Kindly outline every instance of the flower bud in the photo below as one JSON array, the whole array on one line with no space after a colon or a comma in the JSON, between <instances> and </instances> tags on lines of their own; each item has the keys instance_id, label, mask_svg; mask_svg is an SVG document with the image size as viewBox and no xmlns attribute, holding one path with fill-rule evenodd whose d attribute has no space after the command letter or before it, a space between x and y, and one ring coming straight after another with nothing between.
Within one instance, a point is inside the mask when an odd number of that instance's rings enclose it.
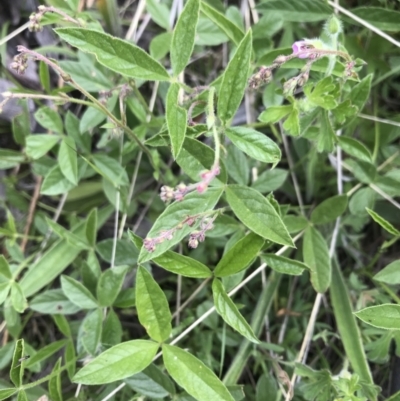
<instances>
[{"instance_id":1,"label":"flower bud","mask_svg":"<svg viewBox=\"0 0 400 401\"><path fill-rule=\"evenodd\" d=\"M273 62L273 64L278 64L280 65L286 62L287 58L287 57L283 55L279 55Z\"/></svg>"},{"instance_id":2,"label":"flower bud","mask_svg":"<svg viewBox=\"0 0 400 401\"><path fill-rule=\"evenodd\" d=\"M332 15L328 20L326 24L325 29L328 34L333 36L337 36L342 30L341 21L334 15Z\"/></svg>"},{"instance_id":3,"label":"flower bud","mask_svg":"<svg viewBox=\"0 0 400 401\"><path fill-rule=\"evenodd\" d=\"M189 247L194 249L198 247L199 241L195 238L190 237L188 243L188 245Z\"/></svg>"}]
</instances>

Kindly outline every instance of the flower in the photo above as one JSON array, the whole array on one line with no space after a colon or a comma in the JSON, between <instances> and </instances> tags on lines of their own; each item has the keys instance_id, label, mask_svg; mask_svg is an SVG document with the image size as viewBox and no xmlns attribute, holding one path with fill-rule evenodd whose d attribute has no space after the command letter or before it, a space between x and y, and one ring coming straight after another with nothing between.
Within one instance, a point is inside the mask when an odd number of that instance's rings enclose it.
<instances>
[{"instance_id":1,"label":"flower","mask_svg":"<svg viewBox=\"0 0 400 401\"><path fill-rule=\"evenodd\" d=\"M298 56L298 58L302 58L303 59L307 58L312 54L310 53L302 53L306 50L311 49L315 49L315 47L309 42L304 40L302 41L297 41L293 43L292 48L294 54L300 53Z\"/></svg>"}]
</instances>

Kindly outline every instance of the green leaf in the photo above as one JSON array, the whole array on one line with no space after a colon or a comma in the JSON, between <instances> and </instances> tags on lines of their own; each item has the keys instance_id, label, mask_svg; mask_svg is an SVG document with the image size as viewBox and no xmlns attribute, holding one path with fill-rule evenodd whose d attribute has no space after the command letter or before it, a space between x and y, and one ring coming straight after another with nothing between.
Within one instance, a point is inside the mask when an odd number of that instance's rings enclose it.
<instances>
[{"instance_id":1,"label":"green leaf","mask_svg":"<svg viewBox=\"0 0 400 401\"><path fill-rule=\"evenodd\" d=\"M41 189L41 194L51 196L63 194L70 191L75 185L65 178L61 171L60 167L56 164L48 173L45 177L42 184Z\"/></svg>"},{"instance_id":2,"label":"green leaf","mask_svg":"<svg viewBox=\"0 0 400 401\"><path fill-rule=\"evenodd\" d=\"M72 337L71 329L69 324L68 321L64 315L58 314L54 314L52 317L58 329L64 336L68 337Z\"/></svg>"},{"instance_id":3,"label":"green leaf","mask_svg":"<svg viewBox=\"0 0 400 401\"><path fill-rule=\"evenodd\" d=\"M187 113L185 109L179 106L179 97L180 85L177 83L172 83L168 91L166 101L166 118L172 149L172 154L174 159L177 158L181 150L185 137L187 125Z\"/></svg>"},{"instance_id":4,"label":"green leaf","mask_svg":"<svg viewBox=\"0 0 400 401\"><path fill-rule=\"evenodd\" d=\"M24 347L24 340L20 339L16 341L15 349L14 350L12 362L10 370L10 377L11 381L16 387L20 387L22 384L24 369L24 363L20 360L25 356Z\"/></svg>"},{"instance_id":5,"label":"green leaf","mask_svg":"<svg viewBox=\"0 0 400 401\"><path fill-rule=\"evenodd\" d=\"M97 285L97 298L101 307L107 307L112 305L116 299L121 289L127 272L129 268L128 266L115 266L117 267L110 268L102 272Z\"/></svg>"},{"instance_id":6,"label":"green leaf","mask_svg":"<svg viewBox=\"0 0 400 401\"><path fill-rule=\"evenodd\" d=\"M28 306L28 304L23 292L19 284L15 282L13 282L11 286L11 302L15 310L20 313L23 313Z\"/></svg>"},{"instance_id":7,"label":"green leaf","mask_svg":"<svg viewBox=\"0 0 400 401\"><path fill-rule=\"evenodd\" d=\"M293 105L286 105L282 106L273 106L269 107L260 114L258 118L261 121L267 123L276 123L278 122L287 116L293 109Z\"/></svg>"},{"instance_id":8,"label":"green leaf","mask_svg":"<svg viewBox=\"0 0 400 401\"><path fill-rule=\"evenodd\" d=\"M93 154L93 161L98 170L100 174L117 187L121 185L129 185L129 181L126 170L118 161L104 154Z\"/></svg>"},{"instance_id":9,"label":"green leaf","mask_svg":"<svg viewBox=\"0 0 400 401\"><path fill-rule=\"evenodd\" d=\"M331 262L328 247L326 241L320 232L314 227L310 226L305 231L303 242L303 256L305 264L310 267L311 282L315 290L320 293L324 293L329 288L331 281Z\"/></svg>"},{"instance_id":10,"label":"green leaf","mask_svg":"<svg viewBox=\"0 0 400 401\"><path fill-rule=\"evenodd\" d=\"M28 107L28 99L19 99L19 104L21 107L21 112L12 119L12 130L14 139L16 143L22 146L26 146L26 138L31 135L30 114Z\"/></svg>"},{"instance_id":11,"label":"green leaf","mask_svg":"<svg viewBox=\"0 0 400 401\"><path fill-rule=\"evenodd\" d=\"M229 144L227 148L225 163L228 172L231 177L239 184L243 185L247 185L249 180L250 173L250 169L248 159L242 151L232 144Z\"/></svg>"},{"instance_id":12,"label":"green leaf","mask_svg":"<svg viewBox=\"0 0 400 401\"><path fill-rule=\"evenodd\" d=\"M235 45L238 45L241 41L243 39L244 35L243 31L235 24L214 8L205 2L203 0L201 3L201 12L205 15L219 27Z\"/></svg>"},{"instance_id":13,"label":"green leaf","mask_svg":"<svg viewBox=\"0 0 400 401\"><path fill-rule=\"evenodd\" d=\"M172 37L172 32L164 32L160 34L155 36L154 36L150 43L149 47L150 55L157 60L160 60L166 56L170 52ZM158 6L163 6L163 4L157 3Z\"/></svg>"},{"instance_id":14,"label":"green leaf","mask_svg":"<svg viewBox=\"0 0 400 401\"><path fill-rule=\"evenodd\" d=\"M42 134L35 134L29 135L26 139L26 147L25 151L27 156L35 160L40 158L44 155L47 154L49 150L51 150L60 139L57 135Z\"/></svg>"},{"instance_id":15,"label":"green leaf","mask_svg":"<svg viewBox=\"0 0 400 401\"><path fill-rule=\"evenodd\" d=\"M339 146L348 154L366 162L372 162L372 158L370 152L365 145L358 141L352 138L341 136L337 137Z\"/></svg>"},{"instance_id":16,"label":"green leaf","mask_svg":"<svg viewBox=\"0 0 400 401\"><path fill-rule=\"evenodd\" d=\"M168 372L175 381L192 396L199 401L235 401L225 386L211 370L201 361L189 353L175 346L167 345L163 345L163 358L165 366Z\"/></svg>"},{"instance_id":17,"label":"green leaf","mask_svg":"<svg viewBox=\"0 0 400 401\"><path fill-rule=\"evenodd\" d=\"M351 198L349 204L349 210L351 214L361 216L367 216L366 208L373 208L375 203L376 198L376 194L371 188L367 187L366 188L362 188L357 191Z\"/></svg>"},{"instance_id":18,"label":"green leaf","mask_svg":"<svg viewBox=\"0 0 400 401\"><path fill-rule=\"evenodd\" d=\"M37 122L45 128L56 133L63 134L63 124L59 113L55 110L49 107L45 106L38 109L34 115Z\"/></svg>"},{"instance_id":19,"label":"green leaf","mask_svg":"<svg viewBox=\"0 0 400 401\"><path fill-rule=\"evenodd\" d=\"M335 132L334 132L330 118L327 111L323 110L321 114L320 123L320 133L318 137L317 148L318 152L322 152L325 151L329 153L333 151L336 138Z\"/></svg>"},{"instance_id":20,"label":"green leaf","mask_svg":"<svg viewBox=\"0 0 400 401\"><path fill-rule=\"evenodd\" d=\"M225 134L233 143L236 146L245 153L252 158L267 163L277 164L281 158L281 152L279 146L267 136L253 129L244 127L234 127L226 130Z\"/></svg>"},{"instance_id":21,"label":"green leaf","mask_svg":"<svg viewBox=\"0 0 400 401\"><path fill-rule=\"evenodd\" d=\"M283 127L285 131L289 134L293 136L299 136L300 134L300 126L299 113L298 109L294 107L290 113L288 117L283 124Z\"/></svg>"},{"instance_id":22,"label":"green leaf","mask_svg":"<svg viewBox=\"0 0 400 401\"><path fill-rule=\"evenodd\" d=\"M146 330L149 336L154 340L161 343L169 338L172 329L171 324L171 315L168 302L165 294L149 272L144 268L139 265L136 278L136 305L139 321Z\"/></svg>"},{"instance_id":23,"label":"green leaf","mask_svg":"<svg viewBox=\"0 0 400 401\"><path fill-rule=\"evenodd\" d=\"M218 201L222 193L222 189L210 187L205 193L201 194L194 192L186 195L182 201L173 203L167 207L164 211L158 218L147 235L147 238L155 238L162 232L178 226L181 223L186 220L188 216L192 216L207 211L212 210ZM141 250L138 261L143 263L156 257L162 254L170 248L181 241L184 237L194 230L196 226L188 226L186 223L183 227L175 232L172 239L164 241L156 246L156 249L152 252L147 251L143 246Z\"/></svg>"},{"instance_id":24,"label":"green leaf","mask_svg":"<svg viewBox=\"0 0 400 401\"><path fill-rule=\"evenodd\" d=\"M161 27L167 30L170 28L169 15L169 10L166 4L160 3L159 3L155 0L147 0L146 3L146 7L154 22L160 26Z\"/></svg>"},{"instance_id":25,"label":"green leaf","mask_svg":"<svg viewBox=\"0 0 400 401\"><path fill-rule=\"evenodd\" d=\"M138 256L138 252L136 249L132 248L130 243L126 239L117 240L116 247L116 253L115 257L114 264L118 266L121 265L128 265L130 266L136 264ZM114 239L110 238L97 243L96 250L104 261L111 263L113 256L113 245Z\"/></svg>"},{"instance_id":26,"label":"green leaf","mask_svg":"<svg viewBox=\"0 0 400 401\"><path fill-rule=\"evenodd\" d=\"M83 309L93 309L98 307L97 301L93 296L90 291L79 282L71 277L63 275L61 277L61 286L63 291L65 295L70 301L78 306Z\"/></svg>"},{"instance_id":27,"label":"green leaf","mask_svg":"<svg viewBox=\"0 0 400 401\"><path fill-rule=\"evenodd\" d=\"M333 221L344 213L347 207L348 199L347 195L338 195L326 199L322 202L312 211L310 219L312 223L317 224L325 224Z\"/></svg>"},{"instance_id":28,"label":"green leaf","mask_svg":"<svg viewBox=\"0 0 400 401\"><path fill-rule=\"evenodd\" d=\"M207 278L212 276L212 272L207 266L200 262L196 260L186 256L177 253L172 251L167 251L160 256L153 258L153 262L168 271L181 275L185 277L198 278Z\"/></svg>"},{"instance_id":29,"label":"green leaf","mask_svg":"<svg viewBox=\"0 0 400 401\"><path fill-rule=\"evenodd\" d=\"M12 279L12 274L8 262L5 258L4 255L0 255L0 275L1 275L9 279Z\"/></svg>"},{"instance_id":30,"label":"green leaf","mask_svg":"<svg viewBox=\"0 0 400 401\"><path fill-rule=\"evenodd\" d=\"M267 170L260 174L256 180L252 183L251 187L256 190L264 194L274 191L280 188L285 182L288 175L288 171L278 168L274 168L276 169Z\"/></svg>"},{"instance_id":31,"label":"green leaf","mask_svg":"<svg viewBox=\"0 0 400 401\"><path fill-rule=\"evenodd\" d=\"M178 76L184 69L188 63L193 50L196 32L196 29L199 17L200 0L188 0L179 17L173 33L170 53L173 72L174 76Z\"/></svg>"},{"instance_id":32,"label":"green leaf","mask_svg":"<svg viewBox=\"0 0 400 401\"><path fill-rule=\"evenodd\" d=\"M80 310L81 308L70 301L59 288L55 290L49 290L45 292L34 297L30 303L30 308L35 311L44 314L73 314Z\"/></svg>"},{"instance_id":33,"label":"green leaf","mask_svg":"<svg viewBox=\"0 0 400 401\"><path fill-rule=\"evenodd\" d=\"M53 401L61 401L63 400L62 393L61 372L60 367L61 369L61 364L62 360L61 356L57 361L52 371L52 376L49 380L48 386L50 399Z\"/></svg>"},{"instance_id":34,"label":"green leaf","mask_svg":"<svg viewBox=\"0 0 400 401\"><path fill-rule=\"evenodd\" d=\"M383 282L387 284L392 285L400 284L400 260L397 260L393 262L386 266L381 270L373 277L375 281Z\"/></svg>"},{"instance_id":35,"label":"green leaf","mask_svg":"<svg viewBox=\"0 0 400 401\"><path fill-rule=\"evenodd\" d=\"M26 362L25 367L30 367L35 365L36 364L45 360L55 353L61 349L67 344L68 340L64 339L62 340L56 341L50 344L49 344L41 349Z\"/></svg>"},{"instance_id":36,"label":"green leaf","mask_svg":"<svg viewBox=\"0 0 400 401\"><path fill-rule=\"evenodd\" d=\"M73 377L73 382L90 385L96 385L109 383L129 377L143 370L150 364L158 349L158 344L154 342L145 340L134 340L122 343L108 349L86 365Z\"/></svg>"},{"instance_id":37,"label":"green leaf","mask_svg":"<svg viewBox=\"0 0 400 401\"><path fill-rule=\"evenodd\" d=\"M40 61L39 66L39 70L40 82L42 87L46 93L50 93L51 91L50 77L49 68L47 64L42 61Z\"/></svg>"},{"instance_id":38,"label":"green leaf","mask_svg":"<svg viewBox=\"0 0 400 401\"><path fill-rule=\"evenodd\" d=\"M51 230L61 238L62 238L66 239L68 243L69 243L76 248L81 249L88 249L88 245L85 241L80 239L80 237L69 231L57 223L52 220L50 220L46 215L45 219L47 224Z\"/></svg>"},{"instance_id":39,"label":"green leaf","mask_svg":"<svg viewBox=\"0 0 400 401\"><path fill-rule=\"evenodd\" d=\"M250 326L244 318L240 313L238 309L234 303L227 294L223 285L219 279L214 279L213 282L212 287L214 302L215 307L219 315L223 318L226 323L237 331L250 341L257 344L260 342L253 332Z\"/></svg>"},{"instance_id":40,"label":"green leaf","mask_svg":"<svg viewBox=\"0 0 400 401\"><path fill-rule=\"evenodd\" d=\"M279 273L293 275L301 275L304 270L309 270L308 266L296 260L287 258L287 257L280 256L273 254L260 255L263 262L268 263L266 264Z\"/></svg>"},{"instance_id":41,"label":"green leaf","mask_svg":"<svg viewBox=\"0 0 400 401\"><path fill-rule=\"evenodd\" d=\"M2 388L4 389L0 389L0 400L4 400L8 398L12 395L13 395L19 391L18 389L14 388Z\"/></svg>"},{"instance_id":42,"label":"green leaf","mask_svg":"<svg viewBox=\"0 0 400 401\"><path fill-rule=\"evenodd\" d=\"M368 324L382 329L391 330L400 330L400 305L394 304L383 304L381 305L373 306L365 308L354 313L358 318Z\"/></svg>"},{"instance_id":43,"label":"green leaf","mask_svg":"<svg viewBox=\"0 0 400 401\"><path fill-rule=\"evenodd\" d=\"M351 91L349 95L349 99L351 100L352 105L357 107L359 112L362 111L366 102L370 98L371 84L373 74L369 74L364 78L356 85L354 87Z\"/></svg>"},{"instance_id":44,"label":"green leaf","mask_svg":"<svg viewBox=\"0 0 400 401\"><path fill-rule=\"evenodd\" d=\"M215 269L213 274L217 277L226 277L237 273L247 268L257 256L265 242L263 238L253 233L250 233L238 241L233 247L228 250L220 260Z\"/></svg>"},{"instance_id":45,"label":"green leaf","mask_svg":"<svg viewBox=\"0 0 400 401\"><path fill-rule=\"evenodd\" d=\"M154 399L161 399L171 395L175 394L175 390L173 382L171 381L169 377L153 364L151 364L141 372L134 375L124 380L127 385L135 391L145 396Z\"/></svg>"},{"instance_id":46,"label":"green leaf","mask_svg":"<svg viewBox=\"0 0 400 401\"><path fill-rule=\"evenodd\" d=\"M71 45L85 52L94 54L99 63L111 70L128 77L148 80L169 81L169 75L162 65L152 58L143 50L130 42L120 39L98 31L81 28L59 28L54 30L61 38Z\"/></svg>"},{"instance_id":47,"label":"green leaf","mask_svg":"<svg viewBox=\"0 0 400 401\"><path fill-rule=\"evenodd\" d=\"M257 234L264 238L276 243L293 247L295 246L282 221L275 209L268 200L255 190L244 186L236 185L229 185L226 189L226 196L229 204L233 211L240 221Z\"/></svg>"},{"instance_id":48,"label":"green leaf","mask_svg":"<svg viewBox=\"0 0 400 401\"><path fill-rule=\"evenodd\" d=\"M123 331L121 323L119 318L117 314L110 308L106 318L104 321L103 328L102 337L101 341L107 348L121 343Z\"/></svg>"},{"instance_id":49,"label":"green leaf","mask_svg":"<svg viewBox=\"0 0 400 401\"><path fill-rule=\"evenodd\" d=\"M96 246L97 230L97 208L93 208L95 209L92 209L88 216L86 220L85 226L86 238L90 246L94 248Z\"/></svg>"},{"instance_id":50,"label":"green leaf","mask_svg":"<svg viewBox=\"0 0 400 401\"><path fill-rule=\"evenodd\" d=\"M97 310L90 311L83 320L79 328L78 339L78 344L80 341L85 351L91 355L96 355L99 347L102 333L103 313L101 309L95 309Z\"/></svg>"},{"instance_id":51,"label":"green leaf","mask_svg":"<svg viewBox=\"0 0 400 401\"><path fill-rule=\"evenodd\" d=\"M58 155L58 163L63 174L72 184L77 185L78 183L78 168L77 155L75 141L70 137L64 137L61 142Z\"/></svg>"},{"instance_id":52,"label":"green leaf","mask_svg":"<svg viewBox=\"0 0 400 401\"><path fill-rule=\"evenodd\" d=\"M210 147L195 139L190 138L186 138L183 144L183 147L176 161L185 173L196 182L199 180L201 173L212 168L215 158L215 152ZM220 174L211 181L210 185L219 186L227 182L227 175L225 167L222 162L220 165Z\"/></svg>"},{"instance_id":53,"label":"green leaf","mask_svg":"<svg viewBox=\"0 0 400 401\"><path fill-rule=\"evenodd\" d=\"M395 10L381 7L359 7L351 9L351 12L362 19L368 22L379 29L386 31L393 32L400 32L400 12ZM352 23L357 23L352 18L351 20Z\"/></svg>"},{"instance_id":54,"label":"green leaf","mask_svg":"<svg viewBox=\"0 0 400 401\"><path fill-rule=\"evenodd\" d=\"M269 1L261 3L257 8L263 11L269 12L273 11L278 13L280 17L287 21L299 23L302 22L313 22L327 19L332 13L332 9L324 1L318 0L304 0L300 1L296 0L269 0Z\"/></svg>"},{"instance_id":55,"label":"green leaf","mask_svg":"<svg viewBox=\"0 0 400 401\"><path fill-rule=\"evenodd\" d=\"M374 221L376 222L389 233L395 236L400 236L400 231L399 231L390 223L382 217L372 210L368 208L366 208L367 211Z\"/></svg>"},{"instance_id":56,"label":"green leaf","mask_svg":"<svg viewBox=\"0 0 400 401\"><path fill-rule=\"evenodd\" d=\"M217 105L218 116L222 121L225 126L234 116L241 103L247 84L248 73L250 65L250 60L252 49L252 31L249 30L238 46L235 53L229 63L222 77L222 81L218 96L218 107Z\"/></svg>"}]
</instances>

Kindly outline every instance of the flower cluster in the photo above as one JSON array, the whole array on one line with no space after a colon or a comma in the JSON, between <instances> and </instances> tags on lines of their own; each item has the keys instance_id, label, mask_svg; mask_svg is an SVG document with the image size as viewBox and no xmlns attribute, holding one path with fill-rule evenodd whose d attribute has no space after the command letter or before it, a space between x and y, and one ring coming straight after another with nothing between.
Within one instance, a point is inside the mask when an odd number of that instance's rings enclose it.
<instances>
[{"instance_id":1,"label":"flower cluster","mask_svg":"<svg viewBox=\"0 0 400 401\"><path fill-rule=\"evenodd\" d=\"M167 240L171 240L177 231L181 229L186 225L191 227L195 224L197 220L201 219L199 229L194 231L190 235L188 245L192 248L197 248L199 242L203 242L205 239L206 231L213 229L213 223L218 214L219 213L215 213L213 217L199 215L191 216L186 217L183 221L176 226L168 230L161 231L157 237L153 238L148 238L144 239L143 244L144 248L149 252L154 252L157 245L162 243Z\"/></svg>"},{"instance_id":2,"label":"flower cluster","mask_svg":"<svg viewBox=\"0 0 400 401\"><path fill-rule=\"evenodd\" d=\"M25 72L28 67L28 57L25 53L21 53L14 56L13 61L10 65L11 69L15 70L18 75L24 75Z\"/></svg>"},{"instance_id":3,"label":"flower cluster","mask_svg":"<svg viewBox=\"0 0 400 401\"><path fill-rule=\"evenodd\" d=\"M186 185L182 183L174 188L167 186L162 186L160 190L160 197L163 202L169 202L173 200L181 201L187 193L197 190L200 194L201 193L205 192L213 179L220 173L220 169L219 164L215 164L211 169L200 174L201 181L197 183Z\"/></svg>"},{"instance_id":4,"label":"flower cluster","mask_svg":"<svg viewBox=\"0 0 400 401\"><path fill-rule=\"evenodd\" d=\"M345 78L350 77L358 77L354 70L355 63L346 52L329 49L320 39L306 39L304 40L294 42L292 46L292 54L286 56L282 55L278 56L272 63L270 66L262 66L258 72L249 79L249 87L252 89L256 89L261 85L269 83L272 78L272 74L273 70L277 69L287 62L294 58L307 59L308 61L301 71L299 75L288 80L284 86L284 94L287 95L293 94L295 89L304 85L308 80L311 67L313 62L324 56L338 56L346 60L346 66L344 74Z\"/></svg>"},{"instance_id":5,"label":"flower cluster","mask_svg":"<svg viewBox=\"0 0 400 401\"><path fill-rule=\"evenodd\" d=\"M69 16L67 13L52 6L48 6L40 5L37 12L31 14L29 18L29 25L28 29L32 32L39 32L43 30L43 26L42 26L41 22L43 15L49 12L58 14L63 17L64 20L71 22L78 25L78 26L82 26L82 20L77 20Z\"/></svg>"}]
</instances>

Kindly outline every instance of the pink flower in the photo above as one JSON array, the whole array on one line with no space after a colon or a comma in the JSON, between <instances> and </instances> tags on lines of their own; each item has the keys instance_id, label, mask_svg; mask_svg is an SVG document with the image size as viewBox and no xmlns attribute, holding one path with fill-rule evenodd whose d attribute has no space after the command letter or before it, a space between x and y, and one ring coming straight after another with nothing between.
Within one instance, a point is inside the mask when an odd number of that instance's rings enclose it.
<instances>
[{"instance_id":1,"label":"pink flower","mask_svg":"<svg viewBox=\"0 0 400 401\"><path fill-rule=\"evenodd\" d=\"M308 58L314 53L306 53L303 51L310 49L315 49L315 48L310 42L306 41L297 41L293 43L292 48L294 54L300 53L298 56L298 58L302 58L303 59Z\"/></svg>"}]
</instances>

